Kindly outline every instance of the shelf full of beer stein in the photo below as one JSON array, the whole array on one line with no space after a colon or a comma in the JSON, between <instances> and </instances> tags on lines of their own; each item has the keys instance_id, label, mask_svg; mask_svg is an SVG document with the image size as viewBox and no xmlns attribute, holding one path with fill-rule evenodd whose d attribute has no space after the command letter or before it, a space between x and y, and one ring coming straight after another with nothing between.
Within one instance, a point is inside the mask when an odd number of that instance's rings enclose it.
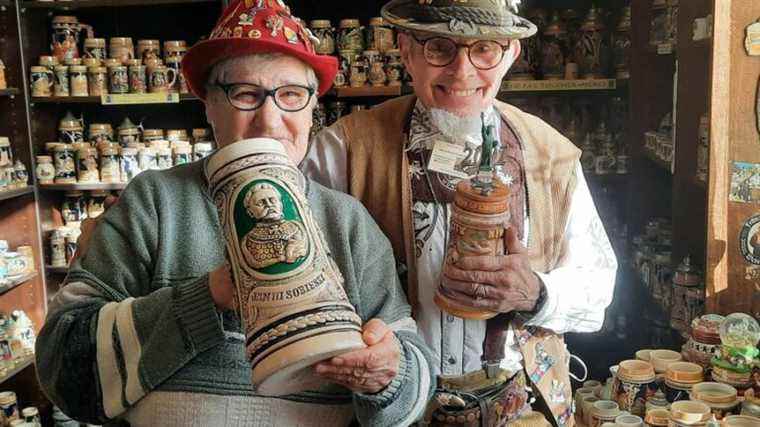
<instances>
[{"instance_id":1,"label":"shelf full of beer stein","mask_svg":"<svg viewBox=\"0 0 760 427\"><path fill-rule=\"evenodd\" d=\"M179 4L212 3L219 3L219 0L79 0L67 1L59 0L55 1L49 0L47 1L21 1L19 5L23 8L40 8L60 10L73 10L87 8L112 7L143 6L174 5Z\"/></svg>"},{"instance_id":2,"label":"shelf full of beer stein","mask_svg":"<svg viewBox=\"0 0 760 427\"><path fill-rule=\"evenodd\" d=\"M381 17L370 18L367 26L363 26L359 19L349 18L340 20L337 29L333 27L333 23L325 19L310 20L309 27L315 38L315 49L318 54L335 56L339 62L339 69L334 81L334 86L329 95L341 98L364 97L394 97L410 91L405 84L409 79L402 62L400 52L396 45L396 37L394 29Z\"/></svg>"},{"instance_id":3,"label":"shelf full of beer stein","mask_svg":"<svg viewBox=\"0 0 760 427\"><path fill-rule=\"evenodd\" d=\"M90 123L87 128L87 140L85 140L85 121L69 112L59 121L58 141L45 143L46 154L36 155L37 166L35 171L40 188L44 190L122 190L130 180L143 171L154 169L164 169L202 159L214 149L212 131L207 128L193 129L190 135L186 129L146 129L126 117L116 129L109 123Z\"/></svg>"},{"instance_id":4,"label":"shelf full of beer stein","mask_svg":"<svg viewBox=\"0 0 760 427\"><path fill-rule=\"evenodd\" d=\"M630 76L631 32L631 7L627 6L615 11L610 11L594 6L584 12L575 9L551 10L536 8L526 11L527 18L538 26L538 36L522 40L522 52L513 65L502 88L503 91L538 91L612 90L628 86L624 83Z\"/></svg>"},{"instance_id":5,"label":"shelf full of beer stein","mask_svg":"<svg viewBox=\"0 0 760 427\"><path fill-rule=\"evenodd\" d=\"M22 285L37 276L32 247L27 245L18 247L11 252L7 240L0 240L0 295L5 293L18 286Z\"/></svg>"},{"instance_id":6,"label":"shelf full of beer stein","mask_svg":"<svg viewBox=\"0 0 760 427\"><path fill-rule=\"evenodd\" d=\"M36 338L34 325L32 321L23 310L14 310L9 314L0 312L0 383L6 381L25 368L34 363L34 346ZM11 392L12 400L7 392L3 391L0 395L0 405L3 409L6 417L13 417L8 407L16 404L15 394ZM18 415L17 407L14 412Z\"/></svg>"},{"instance_id":7,"label":"shelf full of beer stein","mask_svg":"<svg viewBox=\"0 0 760 427\"><path fill-rule=\"evenodd\" d=\"M10 139L4 136L0 136L0 200L4 200L33 192L33 188L28 185L29 176L26 165L18 159L14 161L14 157Z\"/></svg>"},{"instance_id":8,"label":"shelf full of beer stein","mask_svg":"<svg viewBox=\"0 0 760 427\"><path fill-rule=\"evenodd\" d=\"M141 39L134 43L131 37L120 36L107 38L96 38L94 28L79 21L76 16L55 16L52 21L51 54L38 57L38 64L30 68L30 75L32 103L100 103L109 105L122 104L175 103L181 100L194 100L181 73L181 61L188 48L186 40L171 40ZM79 51L80 38L84 34L83 52Z\"/></svg>"}]
</instances>

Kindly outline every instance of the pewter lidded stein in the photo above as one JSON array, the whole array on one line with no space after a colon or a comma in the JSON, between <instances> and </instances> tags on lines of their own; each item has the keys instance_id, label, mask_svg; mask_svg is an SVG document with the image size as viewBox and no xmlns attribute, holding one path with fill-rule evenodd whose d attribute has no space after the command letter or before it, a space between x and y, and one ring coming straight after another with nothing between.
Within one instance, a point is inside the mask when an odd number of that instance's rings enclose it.
<instances>
[{"instance_id":1,"label":"pewter lidded stein","mask_svg":"<svg viewBox=\"0 0 760 427\"><path fill-rule=\"evenodd\" d=\"M258 394L276 396L315 388L323 382L314 377L312 365L342 353L365 347L361 335L361 320L350 303L343 288L343 276L332 259L319 227L312 216L305 194L305 178L287 156L281 144L275 140L260 138L240 141L216 151L209 159L206 168L210 194L216 206L226 243L228 260L232 270L235 286L235 307L242 321L246 336L246 355L252 366L252 381Z\"/></svg>"},{"instance_id":2,"label":"pewter lidded stein","mask_svg":"<svg viewBox=\"0 0 760 427\"><path fill-rule=\"evenodd\" d=\"M505 254L504 233L510 219L509 204L510 190L500 179L496 179L493 163L497 141L495 137L495 127L484 123L482 152L479 170L475 177L462 181L457 185L451 222L449 242L445 259L446 264L457 264L459 258L473 256L495 256ZM495 317L498 313L463 306L448 296L445 276L434 297L434 301L442 310L461 318L482 320Z\"/></svg>"}]
</instances>

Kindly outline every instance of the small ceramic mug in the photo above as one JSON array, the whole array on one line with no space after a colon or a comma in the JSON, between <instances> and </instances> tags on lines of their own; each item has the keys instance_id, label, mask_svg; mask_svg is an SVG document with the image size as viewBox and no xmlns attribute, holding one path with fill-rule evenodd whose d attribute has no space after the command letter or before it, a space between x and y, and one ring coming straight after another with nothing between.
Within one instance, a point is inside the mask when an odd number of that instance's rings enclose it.
<instances>
[{"instance_id":1,"label":"small ceramic mug","mask_svg":"<svg viewBox=\"0 0 760 427\"><path fill-rule=\"evenodd\" d=\"M52 88L54 84L54 74L48 67L40 66L33 66L31 69L31 84L32 96L37 97L48 97L52 96Z\"/></svg>"}]
</instances>

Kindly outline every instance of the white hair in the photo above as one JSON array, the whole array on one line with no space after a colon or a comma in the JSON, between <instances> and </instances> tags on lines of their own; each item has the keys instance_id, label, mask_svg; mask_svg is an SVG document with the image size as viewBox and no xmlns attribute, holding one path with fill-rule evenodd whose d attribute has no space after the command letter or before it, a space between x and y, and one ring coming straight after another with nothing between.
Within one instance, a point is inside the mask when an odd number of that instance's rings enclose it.
<instances>
[{"instance_id":1,"label":"white hair","mask_svg":"<svg viewBox=\"0 0 760 427\"><path fill-rule=\"evenodd\" d=\"M261 53L239 56L223 60L215 64L209 73L206 83L207 90L214 87L219 81L224 81L227 73L234 68L241 67L243 63L252 64L252 68L262 69L266 69L266 63L274 61L278 59L291 56L283 53L276 52L272 53ZM305 62L301 61L306 67L307 84L317 90L319 87L319 80L313 68ZM311 102L316 103L316 96L314 96Z\"/></svg>"}]
</instances>

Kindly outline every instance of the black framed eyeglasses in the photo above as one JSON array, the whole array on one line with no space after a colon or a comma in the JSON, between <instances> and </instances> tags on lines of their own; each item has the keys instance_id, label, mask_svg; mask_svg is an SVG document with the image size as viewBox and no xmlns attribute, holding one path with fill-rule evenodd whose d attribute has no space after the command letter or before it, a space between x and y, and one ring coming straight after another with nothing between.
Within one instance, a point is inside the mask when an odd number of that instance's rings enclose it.
<instances>
[{"instance_id":1,"label":"black framed eyeglasses","mask_svg":"<svg viewBox=\"0 0 760 427\"><path fill-rule=\"evenodd\" d=\"M423 46L424 58L429 65L436 67L444 67L449 65L454 62L460 48L465 48L469 59L473 66L480 70L489 70L494 68L500 64L510 44L503 45L496 41L492 40L479 40L472 44L460 44L449 38L437 36L425 39L419 39L416 35L411 34L415 41Z\"/></svg>"},{"instance_id":2,"label":"black framed eyeglasses","mask_svg":"<svg viewBox=\"0 0 760 427\"><path fill-rule=\"evenodd\" d=\"M241 111L252 111L261 107L268 97L272 97L277 107L286 112L297 112L302 110L307 107L316 90L312 87L300 85L285 85L271 89L267 89L257 85L246 83L241 83L223 84L217 81L216 85L222 89L225 93L228 101L232 106Z\"/></svg>"}]
</instances>

